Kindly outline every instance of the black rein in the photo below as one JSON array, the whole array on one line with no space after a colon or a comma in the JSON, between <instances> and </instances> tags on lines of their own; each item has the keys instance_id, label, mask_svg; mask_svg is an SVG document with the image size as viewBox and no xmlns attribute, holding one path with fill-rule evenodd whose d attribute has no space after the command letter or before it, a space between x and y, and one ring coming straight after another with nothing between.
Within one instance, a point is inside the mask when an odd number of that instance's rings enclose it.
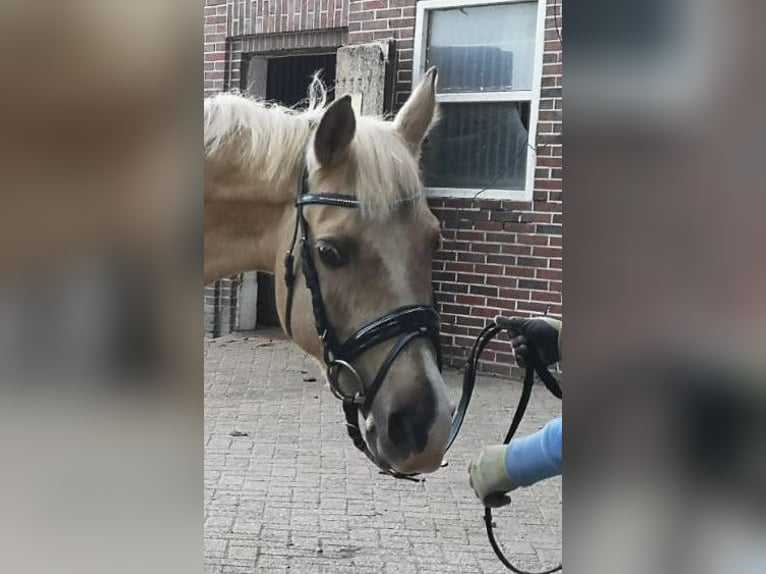
<instances>
[{"instance_id":1,"label":"black rein","mask_svg":"<svg viewBox=\"0 0 766 574\"><path fill-rule=\"evenodd\" d=\"M562 391L558 382L548 369L543 365L535 348L527 341L528 353L525 373L522 390L512 421L502 444L508 444L516 433L525 414L531 395L534 383L534 376L536 372L548 390L557 398L562 399ZM463 384L463 395L461 399L460 409L464 418L473 391L481 355L485 348L503 329L493 321L478 336L472 348L465 365ZM494 532L491 507L485 507L484 519L487 535L491 546L497 557L506 568L518 574L551 574L562 569L562 564L550 569L539 572L529 572L516 567L503 553L495 537ZM451 435L450 442L455 438Z\"/></svg>"}]
</instances>

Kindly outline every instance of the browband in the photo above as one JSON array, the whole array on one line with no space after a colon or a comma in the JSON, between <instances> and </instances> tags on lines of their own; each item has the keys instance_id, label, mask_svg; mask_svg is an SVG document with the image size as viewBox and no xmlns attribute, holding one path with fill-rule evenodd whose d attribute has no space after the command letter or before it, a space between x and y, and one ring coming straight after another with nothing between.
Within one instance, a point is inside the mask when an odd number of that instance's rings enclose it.
<instances>
[{"instance_id":1,"label":"browband","mask_svg":"<svg viewBox=\"0 0 766 574\"><path fill-rule=\"evenodd\" d=\"M320 204L327 205L350 208L355 208L359 207L359 202L355 197L341 194L314 194L306 193L296 197L295 205L299 206L311 204Z\"/></svg>"}]
</instances>

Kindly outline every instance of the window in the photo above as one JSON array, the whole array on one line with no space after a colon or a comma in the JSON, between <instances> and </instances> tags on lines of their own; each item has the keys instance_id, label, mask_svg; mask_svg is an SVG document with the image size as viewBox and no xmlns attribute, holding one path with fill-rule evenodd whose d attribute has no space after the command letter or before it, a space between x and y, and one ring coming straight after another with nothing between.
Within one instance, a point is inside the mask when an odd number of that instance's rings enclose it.
<instances>
[{"instance_id":1,"label":"window","mask_svg":"<svg viewBox=\"0 0 766 574\"><path fill-rule=\"evenodd\" d=\"M414 81L431 66L437 66L439 73L437 99L441 104L442 120L430 134L423 151L423 169L426 186L433 195L492 198L531 199L535 158L534 148L542 62L542 49L545 2L521 0L423 0L418 3L416 36L414 50Z\"/></svg>"}]
</instances>

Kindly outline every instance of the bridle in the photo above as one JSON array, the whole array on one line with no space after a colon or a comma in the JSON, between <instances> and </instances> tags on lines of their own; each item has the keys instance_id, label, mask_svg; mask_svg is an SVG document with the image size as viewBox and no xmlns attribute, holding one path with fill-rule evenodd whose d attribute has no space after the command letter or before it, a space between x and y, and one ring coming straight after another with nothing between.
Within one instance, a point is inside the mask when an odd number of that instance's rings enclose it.
<instances>
[{"instance_id":1,"label":"bridle","mask_svg":"<svg viewBox=\"0 0 766 574\"><path fill-rule=\"evenodd\" d=\"M355 196L329 193L311 193L308 181L308 172L305 166L295 199L296 216L292 240L284 260L285 271L284 278L287 289L285 313L285 330L292 337L291 319L296 277L295 260L296 245L300 246L300 266L306 286L310 292L315 325L321 344L327 378L333 394L342 401L348 432L355 446L385 473L398 478L413 479L413 475L399 473L381 462L370 450L363 438L358 424L360 412L366 418L392 364L409 344L419 338L428 338L436 350L438 367L441 371L441 352L439 336L440 317L432 305L408 305L396 308L376 319L363 325L343 342L337 336L324 304L319 277L313 254L314 247L309 224L304 214L305 206L324 205L348 209L359 209L359 203ZM354 361L370 349L392 339L397 339L371 382L367 384L354 366ZM465 403L465 409L458 408L453 418L448 444L453 442L465 417L466 400L461 399L461 406ZM357 389L354 394L344 393L339 381L342 372L351 377Z\"/></svg>"}]
</instances>

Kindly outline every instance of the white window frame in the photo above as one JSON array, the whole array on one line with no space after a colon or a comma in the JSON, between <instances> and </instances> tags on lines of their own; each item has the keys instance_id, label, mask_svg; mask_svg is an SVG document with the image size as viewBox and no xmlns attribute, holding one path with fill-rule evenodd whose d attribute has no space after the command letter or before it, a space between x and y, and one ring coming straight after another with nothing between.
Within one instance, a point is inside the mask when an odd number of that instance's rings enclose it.
<instances>
[{"instance_id":1,"label":"white window frame","mask_svg":"<svg viewBox=\"0 0 766 574\"><path fill-rule=\"evenodd\" d=\"M501 102L530 101L529 131L527 153L527 169L525 187L517 190L497 189L433 187L426 188L427 194L436 197L472 198L480 193L479 197L483 199L502 199L520 201L531 201L533 196L536 162L536 153L534 149L537 133L543 62L543 56L547 0L537 0L538 6L532 89L504 92L437 94L436 98L438 102L450 103L467 102ZM413 88L424 73L428 24L428 15L430 11L448 8L483 6L526 2L530 0L420 0L417 4L415 34L413 52Z\"/></svg>"}]
</instances>

